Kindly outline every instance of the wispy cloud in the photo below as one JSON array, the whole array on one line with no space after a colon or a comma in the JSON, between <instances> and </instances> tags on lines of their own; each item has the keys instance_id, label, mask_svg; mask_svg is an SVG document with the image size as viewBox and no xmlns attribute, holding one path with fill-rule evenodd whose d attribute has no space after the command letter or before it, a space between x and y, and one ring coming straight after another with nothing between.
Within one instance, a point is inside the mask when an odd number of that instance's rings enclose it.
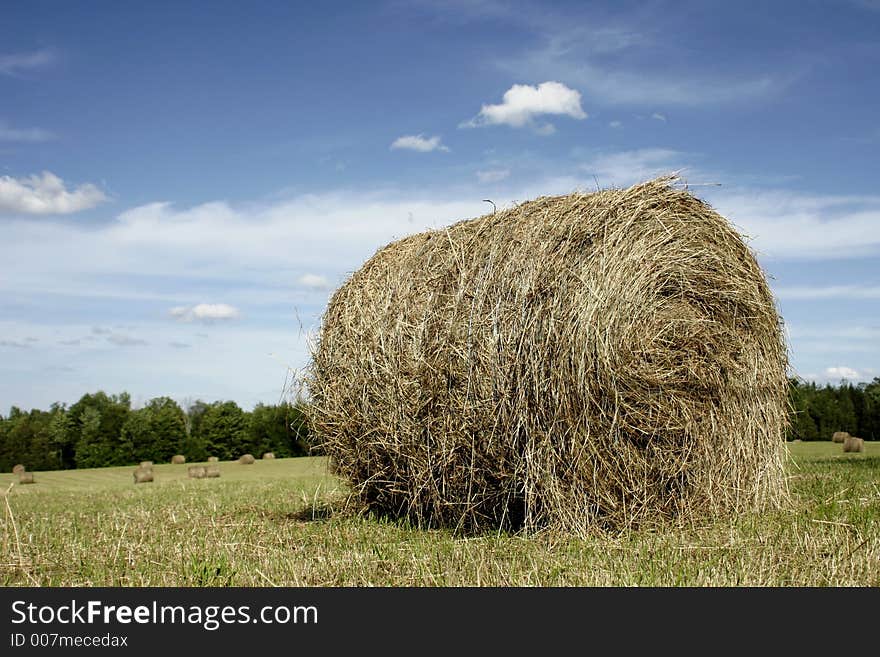
<instances>
[{"instance_id":1,"label":"wispy cloud","mask_svg":"<svg viewBox=\"0 0 880 657\"><path fill-rule=\"evenodd\" d=\"M625 186L653 178L659 175L670 173L681 168L686 160L686 154L676 150L660 148L646 148L637 150L599 153L590 157L580 165L580 169L589 176L595 176L602 187L615 186Z\"/></svg>"},{"instance_id":2,"label":"wispy cloud","mask_svg":"<svg viewBox=\"0 0 880 657\"><path fill-rule=\"evenodd\" d=\"M499 182L509 177L511 173L509 169L490 169L486 170L480 170L476 172L477 178L480 183L487 184Z\"/></svg>"},{"instance_id":3,"label":"wispy cloud","mask_svg":"<svg viewBox=\"0 0 880 657\"><path fill-rule=\"evenodd\" d=\"M114 345L123 347L128 346L144 346L149 343L143 339L135 338L124 334L112 333L106 337L107 342Z\"/></svg>"},{"instance_id":4,"label":"wispy cloud","mask_svg":"<svg viewBox=\"0 0 880 657\"><path fill-rule=\"evenodd\" d=\"M556 129L548 123L539 126L535 125L535 119L544 115L561 116L568 116L574 119L581 120L588 118L581 105L581 93L557 81L548 81L535 86L519 84L514 85L504 93L501 103L484 105L475 117L460 124L460 126L469 128L494 125L505 125L515 128L527 126L533 127L541 134L552 134Z\"/></svg>"},{"instance_id":5,"label":"wispy cloud","mask_svg":"<svg viewBox=\"0 0 880 657\"><path fill-rule=\"evenodd\" d=\"M0 54L0 74L4 75L13 76L26 72L46 67L52 63L55 59L54 51L45 49L29 52Z\"/></svg>"},{"instance_id":6,"label":"wispy cloud","mask_svg":"<svg viewBox=\"0 0 880 657\"><path fill-rule=\"evenodd\" d=\"M175 349L187 349L192 347L192 345L188 343L181 342L175 341L171 341L167 345Z\"/></svg>"},{"instance_id":7,"label":"wispy cloud","mask_svg":"<svg viewBox=\"0 0 880 657\"><path fill-rule=\"evenodd\" d=\"M24 342L12 340L0 340L0 347L8 347L20 349L27 349L31 347L31 345Z\"/></svg>"},{"instance_id":8,"label":"wispy cloud","mask_svg":"<svg viewBox=\"0 0 880 657\"><path fill-rule=\"evenodd\" d=\"M858 370L847 366L833 366L825 369L824 373L826 378L831 379L844 379L852 381L856 381L866 377L861 374Z\"/></svg>"},{"instance_id":9,"label":"wispy cloud","mask_svg":"<svg viewBox=\"0 0 880 657\"><path fill-rule=\"evenodd\" d=\"M106 195L92 184L84 184L71 190L67 189L63 180L49 171L45 171L41 174L22 178L15 178L8 176L0 176L0 212L42 215L51 214L67 214L94 207L107 199Z\"/></svg>"},{"instance_id":10,"label":"wispy cloud","mask_svg":"<svg viewBox=\"0 0 880 657\"><path fill-rule=\"evenodd\" d=\"M880 286L840 285L832 286L785 286L773 289L775 294L778 298L790 300L850 299L880 299Z\"/></svg>"},{"instance_id":11,"label":"wispy cloud","mask_svg":"<svg viewBox=\"0 0 880 657\"><path fill-rule=\"evenodd\" d=\"M664 122L668 121L666 115L658 112L653 112L655 113L652 113L650 118L654 120Z\"/></svg>"},{"instance_id":12,"label":"wispy cloud","mask_svg":"<svg viewBox=\"0 0 880 657\"><path fill-rule=\"evenodd\" d=\"M330 284L328 280L325 276L309 273L308 273L298 277L297 282L302 286L310 289L321 290L325 290L330 288Z\"/></svg>"},{"instance_id":13,"label":"wispy cloud","mask_svg":"<svg viewBox=\"0 0 880 657\"><path fill-rule=\"evenodd\" d=\"M239 319L241 314L238 308L224 303L211 304L209 303L201 303L194 306L180 306L174 307L169 310L169 315L173 318L185 322L191 322L196 321L208 323L219 321L223 321Z\"/></svg>"},{"instance_id":14,"label":"wispy cloud","mask_svg":"<svg viewBox=\"0 0 880 657\"><path fill-rule=\"evenodd\" d=\"M0 121L0 141L11 142L33 143L49 141L55 139L55 135L48 131L38 128L14 128L5 122Z\"/></svg>"},{"instance_id":15,"label":"wispy cloud","mask_svg":"<svg viewBox=\"0 0 880 657\"><path fill-rule=\"evenodd\" d=\"M622 123L622 122L618 120L614 120L609 122L609 127L614 128L621 128L623 124Z\"/></svg>"},{"instance_id":16,"label":"wispy cloud","mask_svg":"<svg viewBox=\"0 0 880 657\"><path fill-rule=\"evenodd\" d=\"M418 152L427 152L438 151L449 152L449 148L443 145L440 136L426 137L422 134L416 135L407 135L399 137L393 141L389 149L394 150L412 150Z\"/></svg>"}]
</instances>

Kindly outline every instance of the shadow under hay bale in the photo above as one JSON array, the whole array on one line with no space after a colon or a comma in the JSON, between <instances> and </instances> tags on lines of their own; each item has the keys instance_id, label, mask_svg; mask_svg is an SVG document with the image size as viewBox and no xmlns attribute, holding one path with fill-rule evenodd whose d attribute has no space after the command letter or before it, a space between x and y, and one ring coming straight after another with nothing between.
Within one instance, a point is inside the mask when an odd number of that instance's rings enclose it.
<instances>
[{"instance_id":1,"label":"shadow under hay bale","mask_svg":"<svg viewBox=\"0 0 880 657\"><path fill-rule=\"evenodd\" d=\"M787 352L772 294L754 255L734 228L708 205L662 178L626 189L540 198L507 210L402 239L378 251L333 296L324 315L309 376L310 426L336 473L346 479L370 510L424 525L454 526L471 530L500 527L535 529L549 525L583 533L598 528L623 528L659 519L776 507L787 496L783 470L784 433L788 423Z\"/></svg>"},{"instance_id":2,"label":"shadow under hay bale","mask_svg":"<svg viewBox=\"0 0 880 657\"><path fill-rule=\"evenodd\" d=\"M240 464L255 464L255 457L250 454L244 454L238 460Z\"/></svg>"},{"instance_id":3,"label":"shadow under hay bale","mask_svg":"<svg viewBox=\"0 0 880 657\"><path fill-rule=\"evenodd\" d=\"M197 479L206 478L206 466L188 466L188 477Z\"/></svg>"},{"instance_id":4,"label":"shadow under hay bale","mask_svg":"<svg viewBox=\"0 0 880 657\"><path fill-rule=\"evenodd\" d=\"M31 484L35 483L34 474L30 472L23 471L19 473L19 484Z\"/></svg>"},{"instance_id":5,"label":"shadow under hay bale","mask_svg":"<svg viewBox=\"0 0 880 657\"><path fill-rule=\"evenodd\" d=\"M207 466L205 470L205 477L210 478L220 478L221 474L219 466L211 465L213 466Z\"/></svg>"},{"instance_id":6,"label":"shadow under hay bale","mask_svg":"<svg viewBox=\"0 0 880 657\"><path fill-rule=\"evenodd\" d=\"M832 443L844 443L846 439L850 437L850 433L843 431L838 431L833 433L832 438Z\"/></svg>"},{"instance_id":7,"label":"shadow under hay bale","mask_svg":"<svg viewBox=\"0 0 880 657\"><path fill-rule=\"evenodd\" d=\"M140 468L135 469L133 473L134 481L135 484L146 483L153 482L153 472L151 468Z\"/></svg>"},{"instance_id":8,"label":"shadow under hay bale","mask_svg":"<svg viewBox=\"0 0 880 657\"><path fill-rule=\"evenodd\" d=\"M171 463L174 464L185 464L186 460L185 456L181 455L174 455L171 459Z\"/></svg>"},{"instance_id":9,"label":"shadow under hay bale","mask_svg":"<svg viewBox=\"0 0 880 657\"><path fill-rule=\"evenodd\" d=\"M864 451L864 442L862 438L850 436L848 434L843 444L843 452L848 453L856 453Z\"/></svg>"},{"instance_id":10,"label":"shadow under hay bale","mask_svg":"<svg viewBox=\"0 0 880 657\"><path fill-rule=\"evenodd\" d=\"M219 462L219 458L215 456L210 456L209 458L208 456L207 462L212 463Z\"/></svg>"},{"instance_id":11,"label":"shadow under hay bale","mask_svg":"<svg viewBox=\"0 0 880 657\"><path fill-rule=\"evenodd\" d=\"M263 454L262 459L265 460L269 460L274 459L276 458L274 453L272 452L267 452Z\"/></svg>"},{"instance_id":12,"label":"shadow under hay bale","mask_svg":"<svg viewBox=\"0 0 880 657\"><path fill-rule=\"evenodd\" d=\"M24 472L26 472L26 467L22 464L15 464L12 470L13 475L14 474L20 474Z\"/></svg>"}]
</instances>

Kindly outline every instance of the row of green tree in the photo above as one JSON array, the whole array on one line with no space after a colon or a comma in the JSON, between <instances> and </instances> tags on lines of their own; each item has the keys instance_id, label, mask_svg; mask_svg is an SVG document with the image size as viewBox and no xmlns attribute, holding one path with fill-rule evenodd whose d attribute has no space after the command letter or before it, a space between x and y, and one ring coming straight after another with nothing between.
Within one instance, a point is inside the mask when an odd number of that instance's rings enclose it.
<instances>
[{"instance_id":1,"label":"row of green tree","mask_svg":"<svg viewBox=\"0 0 880 657\"><path fill-rule=\"evenodd\" d=\"M168 462L174 454L183 454L189 461L203 461L210 455L224 460L234 459L245 453L257 455L272 451L278 458L308 454L308 432L303 404L258 405L249 413L231 401L208 403L197 401L184 408L169 397L154 398L140 409L132 409L130 396L126 393L114 396L99 392L86 395L68 408L56 403L47 411L35 409L27 412L13 406L7 418L0 416L0 471L9 471L16 463L22 463L30 470L47 470L98 467L135 464L141 461Z\"/></svg>"},{"instance_id":2,"label":"row of green tree","mask_svg":"<svg viewBox=\"0 0 880 657\"><path fill-rule=\"evenodd\" d=\"M856 386L846 383L836 386L827 385L819 387L816 383L792 380L790 388L791 402L794 412L789 433L789 439L814 440L829 440L835 431L845 431L868 440L880 440L880 378L874 378L871 383L862 383Z\"/></svg>"}]
</instances>

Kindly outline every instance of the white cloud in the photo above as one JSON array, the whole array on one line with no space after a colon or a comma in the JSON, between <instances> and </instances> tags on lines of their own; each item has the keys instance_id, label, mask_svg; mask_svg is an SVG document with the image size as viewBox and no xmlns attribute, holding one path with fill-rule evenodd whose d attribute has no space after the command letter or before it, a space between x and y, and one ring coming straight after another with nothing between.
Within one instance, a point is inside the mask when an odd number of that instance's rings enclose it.
<instances>
[{"instance_id":1,"label":"white cloud","mask_svg":"<svg viewBox=\"0 0 880 657\"><path fill-rule=\"evenodd\" d=\"M122 334L112 333L106 337L107 342L117 346L144 346L148 344L145 340L134 338L130 336Z\"/></svg>"},{"instance_id":2,"label":"white cloud","mask_svg":"<svg viewBox=\"0 0 880 657\"><path fill-rule=\"evenodd\" d=\"M0 141L13 142L41 142L50 141L56 137L52 133L40 128L13 128L4 122L0 121Z\"/></svg>"},{"instance_id":3,"label":"white cloud","mask_svg":"<svg viewBox=\"0 0 880 657\"><path fill-rule=\"evenodd\" d=\"M655 113L652 113L650 118L656 120L663 122L667 122L667 118L664 114L657 112L653 112Z\"/></svg>"},{"instance_id":4,"label":"white cloud","mask_svg":"<svg viewBox=\"0 0 880 657\"><path fill-rule=\"evenodd\" d=\"M174 318L180 321L187 322L198 321L208 323L216 321L232 320L240 318L240 312L236 307L223 303L213 304L205 303L201 303L194 306L178 306L174 307L169 310L169 315Z\"/></svg>"},{"instance_id":5,"label":"white cloud","mask_svg":"<svg viewBox=\"0 0 880 657\"><path fill-rule=\"evenodd\" d=\"M626 186L650 179L662 174L668 174L682 168L685 154L675 150L658 148L647 148L635 150L596 154L579 167L589 176L595 176L602 187L615 186Z\"/></svg>"},{"instance_id":6,"label":"white cloud","mask_svg":"<svg viewBox=\"0 0 880 657\"><path fill-rule=\"evenodd\" d=\"M440 136L426 137L422 134L417 135L407 135L399 137L390 146L390 150L411 150L419 152L429 152L437 150L447 152L449 152L449 148L442 144Z\"/></svg>"},{"instance_id":7,"label":"white cloud","mask_svg":"<svg viewBox=\"0 0 880 657\"><path fill-rule=\"evenodd\" d=\"M312 289L320 290L329 289L330 285L329 281L325 276L308 273L298 277L297 282L303 286Z\"/></svg>"},{"instance_id":8,"label":"white cloud","mask_svg":"<svg viewBox=\"0 0 880 657\"><path fill-rule=\"evenodd\" d=\"M623 124L622 123L622 122L618 120L614 120L608 123L609 127L614 128L621 128Z\"/></svg>"},{"instance_id":9,"label":"white cloud","mask_svg":"<svg viewBox=\"0 0 880 657\"><path fill-rule=\"evenodd\" d=\"M827 378L832 379L846 379L854 381L864 377L856 370L846 366L834 366L826 368L824 373Z\"/></svg>"},{"instance_id":10,"label":"white cloud","mask_svg":"<svg viewBox=\"0 0 880 657\"><path fill-rule=\"evenodd\" d=\"M506 91L500 104L483 105L477 116L461 124L460 127L476 127L490 125L506 125L516 128L527 126L534 126L534 119L539 116L548 115L559 115L581 120L589 117L581 107L581 93L557 81L548 81L535 86L516 84ZM538 134L551 134L556 129L549 123L537 128Z\"/></svg>"},{"instance_id":11,"label":"white cloud","mask_svg":"<svg viewBox=\"0 0 880 657\"><path fill-rule=\"evenodd\" d=\"M85 184L68 191L63 181L57 175L45 170L41 175L34 175L24 178L15 178L8 176L0 176L0 213L7 212L30 214L68 214L93 207L106 200L105 194L92 184Z\"/></svg>"},{"instance_id":12,"label":"white cloud","mask_svg":"<svg viewBox=\"0 0 880 657\"><path fill-rule=\"evenodd\" d=\"M482 170L475 172L480 183L486 184L499 182L509 177L510 173L511 173L509 169L492 169L488 170Z\"/></svg>"},{"instance_id":13,"label":"white cloud","mask_svg":"<svg viewBox=\"0 0 880 657\"><path fill-rule=\"evenodd\" d=\"M26 71L42 68L50 64L54 61L55 57L52 51L44 49L32 52L0 55L0 74L14 76Z\"/></svg>"},{"instance_id":14,"label":"white cloud","mask_svg":"<svg viewBox=\"0 0 880 657\"><path fill-rule=\"evenodd\" d=\"M792 300L844 299L880 299L880 286L838 285L833 286L786 286L773 289L777 298Z\"/></svg>"}]
</instances>

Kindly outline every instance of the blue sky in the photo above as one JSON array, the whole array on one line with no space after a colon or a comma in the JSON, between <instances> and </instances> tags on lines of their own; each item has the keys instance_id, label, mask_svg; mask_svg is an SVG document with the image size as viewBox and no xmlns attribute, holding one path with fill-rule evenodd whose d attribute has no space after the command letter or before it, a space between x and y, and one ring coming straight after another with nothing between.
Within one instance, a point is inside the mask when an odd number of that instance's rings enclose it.
<instances>
[{"instance_id":1,"label":"blue sky","mask_svg":"<svg viewBox=\"0 0 880 657\"><path fill-rule=\"evenodd\" d=\"M880 2L873 0L791 2L423 2L291 3L19 3L3 7L0 33L0 406L43 407L99 389L130 392L137 403L166 393L178 399L232 399L245 406L282 399L288 375L308 362L308 340L332 291L381 245L406 234L486 212L491 197L500 207L540 195L625 185L674 170L752 239L787 324L793 374L818 381L867 380L880 375L880 157Z\"/></svg>"}]
</instances>

